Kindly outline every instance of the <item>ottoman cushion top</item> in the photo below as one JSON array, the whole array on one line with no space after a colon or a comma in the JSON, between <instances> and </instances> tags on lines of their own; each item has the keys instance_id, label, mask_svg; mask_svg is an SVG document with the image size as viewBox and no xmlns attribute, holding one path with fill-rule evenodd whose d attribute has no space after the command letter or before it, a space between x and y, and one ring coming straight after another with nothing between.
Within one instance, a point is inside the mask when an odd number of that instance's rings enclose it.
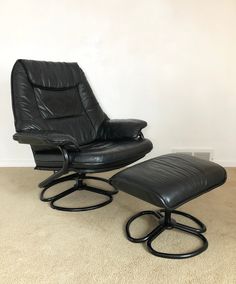
<instances>
[{"instance_id":1,"label":"ottoman cushion top","mask_svg":"<svg viewBox=\"0 0 236 284\"><path fill-rule=\"evenodd\" d=\"M110 182L116 189L123 191L134 196L157 206L172 210L194 198L223 184L226 179L226 172L224 168L217 164L188 155L184 154L168 154L148 160L125 169L111 177Z\"/></svg>"}]
</instances>

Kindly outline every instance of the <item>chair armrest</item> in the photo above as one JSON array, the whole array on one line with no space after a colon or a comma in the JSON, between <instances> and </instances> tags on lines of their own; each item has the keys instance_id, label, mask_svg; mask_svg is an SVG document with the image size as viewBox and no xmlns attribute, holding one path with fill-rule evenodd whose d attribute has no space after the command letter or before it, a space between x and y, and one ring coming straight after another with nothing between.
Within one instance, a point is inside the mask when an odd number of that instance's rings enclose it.
<instances>
[{"instance_id":1,"label":"chair armrest","mask_svg":"<svg viewBox=\"0 0 236 284\"><path fill-rule=\"evenodd\" d=\"M77 149L79 148L79 145L75 138L68 134L59 133L51 131L39 131L37 132L19 132L13 135L13 139L19 142L20 143L33 145L50 146L58 147L59 146L72 146L72 148Z\"/></svg>"},{"instance_id":2,"label":"chair armrest","mask_svg":"<svg viewBox=\"0 0 236 284\"><path fill-rule=\"evenodd\" d=\"M143 121L144 120L132 119L112 119L110 120L106 120L103 124L100 130L100 136L99 134L100 139L105 140L110 140L129 139L134 139L141 135L141 130L145 127L147 126L147 122Z\"/></svg>"}]
</instances>

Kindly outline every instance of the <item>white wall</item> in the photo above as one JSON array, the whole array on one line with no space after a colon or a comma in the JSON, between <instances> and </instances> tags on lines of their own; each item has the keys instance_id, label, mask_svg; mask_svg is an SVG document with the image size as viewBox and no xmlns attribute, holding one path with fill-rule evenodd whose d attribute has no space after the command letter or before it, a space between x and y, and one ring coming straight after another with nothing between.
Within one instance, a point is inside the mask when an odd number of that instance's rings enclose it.
<instances>
[{"instance_id":1,"label":"white wall","mask_svg":"<svg viewBox=\"0 0 236 284\"><path fill-rule=\"evenodd\" d=\"M149 157L169 152L174 148L184 147L195 148L213 148L215 160L226 165L236 166L236 135L235 131L236 119L236 0L230 0L72 0L22 1L0 0L0 134L0 166L33 165L30 147L11 141L14 130L10 94L10 83L9 79L12 66L17 58L58 61L77 61L84 70L104 110L113 118L138 118L147 120L149 125L144 134L154 142L154 149Z\"/></svg>"}]
</instances>

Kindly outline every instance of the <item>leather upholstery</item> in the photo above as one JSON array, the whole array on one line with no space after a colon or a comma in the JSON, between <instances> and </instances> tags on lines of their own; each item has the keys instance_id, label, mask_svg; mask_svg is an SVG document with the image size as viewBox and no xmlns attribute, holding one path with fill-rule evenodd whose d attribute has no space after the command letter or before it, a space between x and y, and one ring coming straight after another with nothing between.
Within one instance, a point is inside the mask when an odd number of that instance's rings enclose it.
<instances>
[{"instance_id":1,"label":"leather upholstery","mask_svg":"<svg viewBox=\"0 0 236 284\"><path fill-rule=\"evenodd\" d=\"M115 139L116 140L132 138L134 139L138 137L142 129L148 125L145 121L134 119L113 119L111 120L106 120L102 128L101 126L101 131L99 135L99 138L103 140L111 140Z\"/></svg>"},{"instance_id":2,"label":"leather upholstery","mask_svg":"<svg viewBox=\"0 0 236 284\"><path fill-rule=\"evenodd\" d=\"M124 166L141 158L146 155L146 153L152 149L152 143L147 139L140 139L138 140L108 141L97 141L85 146L81 146L80 151L70 151L69 154L71 167L73 168L96 170L96 169L105 170L109 167L110 168L119 168ZM39 151L35 153L36 166L40 167L53 167L57 168L62 166L62 156L58 150L52 151Z\"/></svg>"},{"instance_id":3,"label":"leather upholstery","mask_svg":"<svg viewBox=\"0 0 236 284\"><path fill-rule=\"evenodd\" d=\"M76 63L64 63L44 62L28 60L18 60L13 67L12 76L12 98L15 120L15 124L17 132L39 131L45 131L52 130L58 133L62 133L69 134L77 140L78 144L83 145L91 142L96 139L99 128L107 117L100 107L89 85L83 72Z\"/></svg>"},{"instance_id":4,"label":"leather upholstery","mask_svg":"<svg viewBox=\"0 0 236 284\"><path fill-rule=\"evenodd\" d=\"M187 155L181 154L167 154L130 167L113 176L110 180L111 184L118 190L121 190L141 199L157 206L172 210L178 207L184 203L224 183L226 179L226 173L225 169L217 164Z\"/></svg>"},{"instance_id":5,"label":"leather upholstery","mask_svg":"<svg viewBox=\"0 0 236 284\"><path fill-rule=\"evenodd\" d=\"M62 158L61 153L54 149L58 146L62 146L68 150L71 162L74 168L107 168L107 165L115 164L118 165L125 165L142 157L152 149L151 141L140 138L141 130L148 124L144 121L131 119L123 120L110 120L102 110L95 97L83 72L77 63L50 62L27 60L20 59L16 61L12 71L11 83L12 85L12 103L17 133L12 137L20 143L30 144L34 154L35 161L37 166L48 168L55 166L55 167L62 166Z\"/></svg>"},{"instance_id":6,"label":"leather upholstery","mask_svg":"<svg viewBox=\"0 0 236 284\"><path fill-rule=\"evenodd\" d=\"M42 146L65 146L65 148L69 148L70 149L74 147L75 149L79 149L79 145L75 139L75 138L68 134L61 133L57 133L52 131L38 131L37 133L31 132L28 133L24 132L20 132L13 135L13 139L19 142L20 143L33 145Z\"/></svg>"},{"instance_id":7,"label":"leather upholstery","mask_svg":"<svg viewBox=\"0 0 236 284\"><path fill-rule=\"evenodd\" d=\"M24 67L25 71L30 82L34 86L38 86L39 88L58 89L68 89L76 86L80 83L81 79L80 80L81 74L80 76L81 70L77 63L68 63L56 62L58 63L41 61L25 60L19 60Z\"/></svg>"}]
</instances>

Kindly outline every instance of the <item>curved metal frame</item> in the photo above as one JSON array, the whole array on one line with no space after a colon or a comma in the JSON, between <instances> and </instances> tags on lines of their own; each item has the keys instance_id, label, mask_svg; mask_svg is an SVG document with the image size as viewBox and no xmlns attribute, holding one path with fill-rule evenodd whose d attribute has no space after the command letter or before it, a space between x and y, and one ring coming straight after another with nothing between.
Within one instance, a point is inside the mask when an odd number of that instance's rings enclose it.
<instances>
[{"instance_id":1,"label":"curved metal frame","mask_svg":"<svg viewBox=\"0 0 236 284\"><path fill-rule=\"evenodd\" d=\"M116 190L111 191L107 190L104 190L90 186L86 185L82 180L89 179L97 180L101 181L106 182L110 184L109 182L110 181L103 178L90 176L81 175L76 173L77 174L73 174L60 178L59 178L53 181L43 189L40 195L40 200L46 202L50 202L50 206L54 209L71 212L75 212L93 210L104 206L110 203L113 199L112 195L113 195L119 192ZM108 199L98 204L84 207L65 207L59 206L55 204L56 202L57 201L74 192L78 190L79 191L85 190L106 196L107 198ZM75 185L65 191L53 196L49 197L45 197L45 193L53 186L55 185L69 180L73 180L75 181Z\"/></svg>"},{"instance_id":2,"label":"curved metal frame","mask_svg":"<svg viewBox=\"0 0 236 284\"><path fill-rule=\"evenodd\" d=\"M133 216L129 219L126 225L126 232L128 240L132 242L139 243L146 242L147 247L150 253L156 256L173 259L182 259L192 257L197 255L201 253L206 250L208 246L208 242L206 238L202 235L206 230L206 226L199 220L195 217L187 213L175 210L170 211L163 209L156 212L154 211L144 211L140 212ZM174 229L174 228L187 233L193 235L198 238L202 241L202 246L199 248L191 252L183 253L179 254L159 252L152 247L152 243L161 233L167 229ZM138 218L145 215L153 215L159 222L158 226L149 233L143 237L139 238L132 238L130 231L130 226L133 221ZM175 214L183 216L195 222L200 228L195 228L187 225L176 222L175 220L171 218L171 214Z\"/></svg>"},{"instance_id":3,"label":"curved metal frame","mask_svg":"<svg viewBox=\"0 0 236 284\"><path fill-rule=\"evenodd\" d=\"M44 202L50 202L50 206L54 209L71 212L75 212L93 210L104 206L110 203L113 199L112 195L113 195L119 192L115 189L111 191L93 187L87 185L83 180L89 179L98 180L110 184L109 180L100 177L92 176L88 176L84 173L79 173L79 172L65 176L63 176L69 172L69 157L68 153L66 149L61 147L58 147L62 153L63 157L63 167L45 180L40 183L38 187L43 188L40 194L40 200ZM74 192L78 190L85 190L106 196L107 198L106 200L98 204L89 206L81 207L64 207L56 205L55 202ZM56 195L49 197L45 197L45 193L46 193L48 189L55 185L70 180L74 180L76 185Z\"/></svg>"}]
</instances>

